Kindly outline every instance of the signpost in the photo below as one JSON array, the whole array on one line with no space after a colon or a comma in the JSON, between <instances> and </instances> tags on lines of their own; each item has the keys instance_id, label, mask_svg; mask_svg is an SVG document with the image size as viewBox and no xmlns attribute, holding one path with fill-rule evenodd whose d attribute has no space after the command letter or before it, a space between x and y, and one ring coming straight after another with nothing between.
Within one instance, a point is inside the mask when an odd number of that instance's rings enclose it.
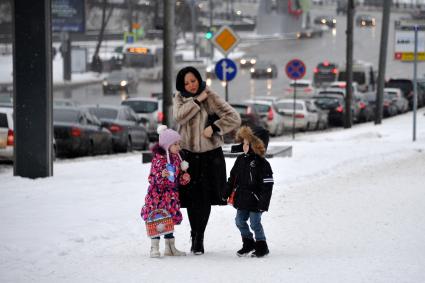
<instances>
[{"instance_id":1,"label":"signpost","mask_svg":"<svg viewBox=\"0 0 425 283\"><path fill-rule=\"evenodd\" d=\"M215 66L215 73L216 75L220 80L225 82L225 100L228 101L228 84L227 82L232 80L236 77L237 71L237 67L234 61L230 59L226 58L225 58L218 61Z\"/></svg>"},{"instance_id":2,"label":"signpost","mask_svg":"<svg viewBox=\"0 0 425 283\"><path fill-rule=\"evenodd\" d=\"M296 94L297 80L303 78L306 72L306 67L303 61L302 61L298 59L293 59L287 63L285 69L285 71L287 75L290 79L294 80L294 84L293 111L293 120L292 137L294 140L295 136L295 120L296 112L295 114L296 106Z\"/></svg>"},{"instance_id":3,"label":"signpost","mask_svg":"<svg viewBox=\"0 0 425 283\"><path fill-rule=\"evenodd\" d=\"M227 102L228 100L228 81L232 80L236 76L237 70L236 64L231 60L227 58L227 55L236 47L240 40L236 33L228 26L222 26L215 35L212 39L213 44L225 57L225 58L216 63L215 70L216 75L219 79L225 82L225 96Z\"/></svg>"}]
</instances>

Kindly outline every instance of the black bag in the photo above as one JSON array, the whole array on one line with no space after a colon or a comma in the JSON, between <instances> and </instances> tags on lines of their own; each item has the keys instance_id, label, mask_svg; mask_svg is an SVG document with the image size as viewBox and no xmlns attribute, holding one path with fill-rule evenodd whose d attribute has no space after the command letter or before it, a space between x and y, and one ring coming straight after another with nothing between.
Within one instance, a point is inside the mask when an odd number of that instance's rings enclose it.
<instances>
[{"instance_id":1,"label":"black bag","mask_svg":"<svg viewBox=\"0 0 425 283\"><path fill-rule=\"evenodd\" d=\"M206 129L208 126L212 126L213 125L215 121L219 120L221 118L216 114L215 113L213 114L208 115L207 121L205 127Z\"/></svg>"}]
</instances>

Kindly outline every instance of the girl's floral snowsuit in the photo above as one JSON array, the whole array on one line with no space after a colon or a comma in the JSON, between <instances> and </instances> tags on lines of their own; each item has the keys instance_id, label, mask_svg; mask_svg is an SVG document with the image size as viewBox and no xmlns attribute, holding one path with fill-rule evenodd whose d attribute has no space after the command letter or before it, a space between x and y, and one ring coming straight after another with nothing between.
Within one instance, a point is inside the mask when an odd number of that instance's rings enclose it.
<instances>
[{"instance_id":1,"label":"girl's floral snowsuit","mask_svg":"<svg viewBox=\"0 0 425 283\"><path fill-rule=\"evenodd\" d=\"M153 150L154 155L152 162L150 174L148 180L150 184L145 199L145 204L141 211L141 216L146 222L150 213L156 209L166 209L171 215L175 225L180 224L182 220L182 214L180 210L180 203L178 189L178 184L185 185L189 182L183 179L183 172L180 166L181 160L179 155L170 153L170 158L171 162L176 168L174 183L167 178L162 176L162 172L166 167L167 163L166 152L158 144Z\"/></svg>"}]
</instances>

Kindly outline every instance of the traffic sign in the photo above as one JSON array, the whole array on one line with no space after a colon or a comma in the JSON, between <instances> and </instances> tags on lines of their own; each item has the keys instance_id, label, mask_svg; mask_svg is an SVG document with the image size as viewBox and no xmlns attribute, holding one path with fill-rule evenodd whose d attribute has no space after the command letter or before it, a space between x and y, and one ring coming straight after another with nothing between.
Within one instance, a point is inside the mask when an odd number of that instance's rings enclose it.
<instances>
[{"instance_id":1,"label":"traffic sign","mask_svg":"<svg viewBox=\"0 0 425 283\"><path fill-rule=\"evenodd\" d=\"M214 36L212 40L212 43L225 55L226 55L232 51L236 46L239 42L240 40L236 33L228 26L222 26L219 30Z\"/></svg>"},{"instance_id":2,"label":"traffic sign","mask_svg":"<svg viewBox=\"0 0 425 283\"><path fill-rule=\"evenodd\" d=\"M294 80L302 79L301 78L305 76L306 71L306 67L303 61L302 61L298 59L293 59L286 64L285 71L288 77Z\"/></svg>"},{"instance_id":3,"label":"traffic sign","mask_svg":"<svg viewBox=\"0 0 425 283\"><path fill-rule=\"evenodd\" d=\"M215 66L215 71L217 78L218 78L223 81L230 81L234 79L237 73L237 68L236 64L233 60L226 58L225 58L218 61Z\"/></svg>"}]
</instances>

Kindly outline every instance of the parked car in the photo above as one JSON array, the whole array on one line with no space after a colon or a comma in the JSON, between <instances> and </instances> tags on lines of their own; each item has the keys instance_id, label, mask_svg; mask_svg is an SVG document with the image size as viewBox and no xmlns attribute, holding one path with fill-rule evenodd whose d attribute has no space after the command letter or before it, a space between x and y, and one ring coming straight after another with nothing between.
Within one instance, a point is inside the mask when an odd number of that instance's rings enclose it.
<instances>
[{"instance_id":1,"label":"parked car","mask_svg":"<svg viewBox=\"0 0 425 283\"><path fill-rule=\"evenodd\" d=\"M104 79L102 83L103 87L103 94L113 93L117 93L124 92L128 94L137 92L138 83L138 79L136 74L133 70L129 69L125 69L117 71L113 71Z\"/></svg>"},{"instance_id":2,"label":"parked car","mask_svg":"<svg viewBox=\"0 0 425 283\"><path fill-rule=\"evenodd\" d=\"M294 102L294 99L280 99L276 104L279 113L283 115L283 123L286 129L291 129L295 126L295 129L305 131L310 130L314 130L318 127L319 121L319 115L318 111L313 102L309 100L297 99Z\"/></svg>"},{"instance_id":3,"label":"parked car","mask_svg":"<svg viewBox=\"0 0 425 283\"><path fill-rule=\"evenodd\" d=\"M13 120L13 107L0 107L0 160L13 161L14 133Z\"/></svg>"},{"instance_id":4,"label":"parked car","mask_svg":"<svg viewBox=\"0 0 425 283\"><path fill-rule=\"evenodd\" d=\"M383 117L389 117L393 116L397 114L397 107L394 102L390 96L384 93L383 100L383 107L382 109ZM376 113L376 92L369 92L365 94L365 98L372 107L374 113Z\"/></svg>"},{"instance_id":5,"label":"parked car","mask_svg":"<svg viewBox=\"0 0 425 283\"><path fill-rule=\"evenodd\" d=\"M292 96L294 93L296 87L296 95L301 97L306 96L310 96L314 95L315 89L313 85L311 80L301 79L302 80L291 81L288 88L286 88L285 93L286 96Z\"/></svg>"},{"instance_id":6,"label":"parked car","mask_svg":"<svg viewBox=\"0 0 425 283\"><path fill-rule=\"evenodd\" d=\"M317 64L313 71L313 84L318 87L327 85L328 84L335 81L338 75L338 66L336 63L332 63L328 61L324 61Z\"/></svg>"},{"instance_id":7,"label":"parked car","mask_svg":"<svg viewBox=\"0 0 425 283\"><path fill-rule=\"evenodd\" d=\"M151 141L157 141L158 139L157 127L164 122L164 114L162 109L163 103L162 99L146 97L135 97L133 98L129 98L121 102L121 104L131 107L137 115L139 119L145 119L144 125L148 133L149 139Z\"/></svg>"},{"instance_id":8,"label":"parked car","mask_svg":"<svg viewBox=\"0 0 425 283\"><path fill-rule=\"evenodd\" d=\"M85 109L74 107L56 107L53 111L53 115L54 135L56 143L56 156L80 156L110 153L112 153L112 135L110 131L101 125L101 123L95 116L91 114Z\"/></svg>"},{"instance_id":9,"label":"parked car","mask_svg":"<svg viewBox=\"0 0 425 283\"><path fill-rule=\"evenodd\" d=\"M358 14L356 18L356 22L355 20L357 26L364 27L370 26L374 27L376 24L376 22L375 18L369 15L362 14Z\"/></svg>"},{"instance_id":10,"label":"parked car","mask_svg":"<svg viewBox=\"0 0 425 283\"><path fill-rule=\"evenodd\" d=\"M384 91L383 89L384 94L389 96L389 98L391 98L396 106L398 114L399 113L404 113L408 111L409 109L409 104L408 100L404 97L402 92L401 89L397 88L384 88Z\"/></svg>"},{"instance_id":11,"label":"parked car","mask_svg":"<svg viewBox=\"0 0 425 283\"><path fill-rule=\"evenodd\" d=\"M271 101L259 100L248 100L244 102L253 104L256 110L260 115L263 120L266 124L266 128L272 136L278 136L282 135L284 131L283 116L279 114L275 104Z\"/></svg>"},{"instance_id":12,"label":"parked car","mask_svg":"<svg viewBox=\"0 0 425 283\"><path fill-rule=\"evenodd\" d=\"M323 33L323 31L321 28L311 27L313 28L309 28L303 29L295 34L298 39L305 39L318 37L322 37Z\"/></svg>"},{"instance_id":13,"label":"parked car","mask_svg":"<svg viewBox=\"0 0 425 283\"><path fill-rule=\"evenodd\" d=\"M104 127L108 128L112 132L113 149L117 152L126 152L131 151L134 149L143 150L148 148L149 144L149 138L146 129L143 124L144 120L139 119L134 111L129 106L119 105L121 106L103 105L87 105L81 107L88 109L90 113L98 117Z\"/></svg>"},{"instance_id":14,"label":"parked car","mask_svg":"<svg viewBox=\"0 0 425 283\"><path fill-rule=\"evenodd\" d=\"M324 25L329 27L330 28L335 28L337 21L335 17L328 15L323 15L319 16L316 16L314 19L314 23L318 25Z\"/></svg>"},{"instance_id":15,"label":"parked car","mask_svg":"<svg viewBox=\"0 0 425 283\"><path fill-rule=\"evenodd\" d=\"M270 61L257 61L255 65L256 66L251 67L250 71L252 80L254 78L276 78L278 74L278 70L275 64Z\"/></svg>"},{"instance_id":16,"label":"parked car","mask_svg":"<svg viewBox=\"0 0 425 283\"><path fill-rule=\"evenodd\" d=\"M253 67L256 63L258 59L258 56L254 54L244 54L239 60L240 69L241 68L248 68Z\"/></svg>"},{"instance_id":17,"label":"parked car","mask_svg":"<svg viewBox=\"0 0 425 283\"><path fill-rule=\"evenodd\" d=\"M243 102L239 102L237 103L232 103L230 104L239 114L241 118L241 125L245 125L250 127L253 128L259 126L266 129L267 127L266 123L262 119L260 114L252 103ZM237 128L229 133L225 135L224 134L224 139L225 143L233 143Z\"/></svg>"},{"instance_id":18,"label":"parked car","mask_svg":"<svg viewBox=\"0 0 425 283\"><path fill-rule=\"evenodd\" d=\"M342 89L342 90L346 91L346 85L347 85L346 81L336 81L331 83L327 86L326 90L338 89ZM357 94L360 93L359 87L357 82L353 81L352 84L352 92L353 94Z\"/></svg>"},{"instance_id":19,"label":"parked car","mask_svg":"<svg viewBox=\"0 0 425 283\"><path fill-rule=\"evenodd\" d=\"M375 116L374 109L373 105L370 104L363 93L356 93L358 94L354 94L354 100L360 109L359 115L358 122L367 122L373 120Z\"/></svg>"},{"instance_id":20,"label":"parked car","mask_svg":"<svg viewBox=\"0 0 425 283\"><path fill-rule=\"evenodd\" d=\"M336 93L327 93L323 92L314 97L316 105L317 105L322 109L328 110L328 120L330 125L340 126L344 125L345 117L345 101L344 96ZM356 103L353 96L351 103L352 123L359 121L360 113L361 109Z\"/></svg>"},{"instance_id":21,"label":"parked car","mask_svg":"<svg viewBox=\"0 0 425 283\"><path fill-rule=\"evenodd\" d=\"M402 90L403 94L404 97L408 100L409 104L409 109L413 109L414 88L413 81L414 80L402 78L395 78L388 80L385 84L385 88L398 88ZM418 107L422 107L425 103L425 89L420 92L420 88L418 86Z\"/></svg>"}]
</instances>

